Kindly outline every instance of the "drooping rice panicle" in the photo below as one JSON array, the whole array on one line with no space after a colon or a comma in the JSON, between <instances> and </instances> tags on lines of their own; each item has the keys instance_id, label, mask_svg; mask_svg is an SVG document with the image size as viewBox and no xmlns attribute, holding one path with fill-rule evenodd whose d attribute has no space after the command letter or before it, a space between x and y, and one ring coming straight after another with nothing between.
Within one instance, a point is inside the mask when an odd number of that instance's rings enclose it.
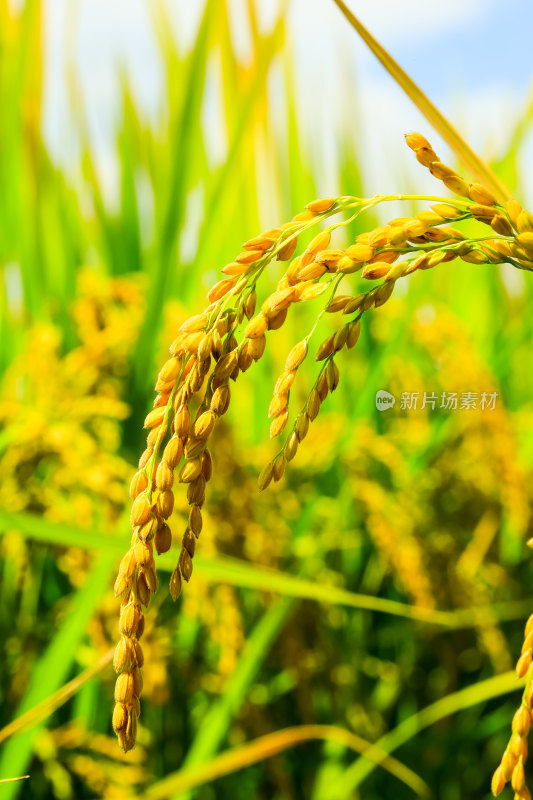
<instances>
[{"instance_id":1,"label":"drooping rice panicle","mask_svg":"<svg viewBox=\"0 0 533 800\"><path fill-rule=\"evenodd\" d=\"M468 184L450 168L442 164L427 141L417 133L406 137L418 160L456 196L383 195L368 199L348 196L315 200L286 224L264 232L244 243L242 252L221 270L224 276L208 293L207 309L183 323L170 347L170 357L159 371L154 406L144 422L149 431L146 447L132 481L132 542L120 565L114 593L121 598L120 635L114 662L117 673L113 726L124 751L134 747L142 682L143 657L139 642L143 629L143 610L158 587L154 554L169 551L173 539L168 521L172 514L177 483L185 484L190 512L175 569L170 580L170 593L175 600L192 575L196 542L202 530L202 509L213 466L208 444L217 420L227 412L231 398L230 384L264 355L268 333L281 327L296 304L325 297L311 331L293 346L286 358L284 371L277 378L269 408L271 438L279 437L289 422L291 389L303 361L309 357L312 336L324 315L342 313L343 321L318 346L314 355L321 367L281 449L260 474L259 487L264 490L272 480L280 480L329 393L336 389L340 377L338 353L356 346L364 315L388 302L399 279L459 259L469 265L507 262L520 269L533 269L533 217L512 200L504 206L481 184ZM396 218L356 237L355 241L342 249L331 246L335 230L363 212L389 201L429 201L430 207L412 216ZM257 310L260 279L268 264L276 260L287 266L274 291L268 295ZM300 255L295 255L300 235L343 211L348 216L321 229ZM490 228L471 239L453 225L470 218ZM363 282L350 293L336 294L350 279L378 282L368 289ZM522 748L513 771L526 759Z\"/></svg>"}]
</instances>

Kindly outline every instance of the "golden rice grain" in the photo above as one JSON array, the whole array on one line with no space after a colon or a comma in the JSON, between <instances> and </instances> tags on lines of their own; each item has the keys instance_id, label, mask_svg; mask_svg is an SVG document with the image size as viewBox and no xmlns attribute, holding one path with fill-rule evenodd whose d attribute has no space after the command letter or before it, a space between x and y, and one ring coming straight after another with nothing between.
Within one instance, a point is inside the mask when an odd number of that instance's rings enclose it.
<instances>
[{"instance_id":1,"label":"golden rice grain","mask_svg":"<svg viewBox=\"0 0 533 800\"><path fill-rule=\"evenodd\" d=\"M172 542L172 536L170 528L165 522L157 531L154 538L154 545L158 555L166 552L170 549Z\"/></svg>"},{"instance_id":2,"label":"golden rice grain","mask_svg":"<svg viewBox=\"0 0 533 800\"><path fill-rule=\"evenodd\" d=\"M119 627L120 631L123 636L130 637L136 634L142 615L141 611L137 604L133 602L129 602L122 610L119 621Z\"/></svg>"},{"instance_id":3,"label":"golden rice grain","mask_svg":"<svg viewBox=\"0 0 533 800\"><path fill-rule=\"evenodd\" d=\"M288 354L285 365L285 371L291 371L296 370L306 357L308 346L306 341L302 340L295 345Z\"/></svg>"},{"instance_id":4,"label":"golden rice grain","mask_svg":"<svg viewBox=\"0 0 533 800\"><path fill-rule=\"evenodd\" d=\"M264 352L266 347L266 338L264 334L262 336L251 339L248 344L248 350L250 355L255 362L260 359Z\"/></svg>"},{"instance_id":5,"label":"golden rice grain","mask_svg":"<svg viewBox=\"0 0 533 800\"><path fill-rule=\"evenodd\" d=\"M150 504L145 494L143 494L136 497L133 504L130 516L132 527L141 526L150 519Z\"/></svg>"},{"instance_id":6,"label":"golden rice grain","mask_svg":"<svg viewBox=\"0 0 533 800\"><path fill-rule=\"evenodd\" d=\"M192 433L194 437L201 439L207 438L212 433L216 418L215 413L211 410L207 410L199 416L193 424Z\"/></svg>"},{"instance_id":7,"label":"golden rice grain","mask_svg":"<svg viewBox=\"0 0 533 800\"><path fill-rule=\"evenodd\" d=\"M298 276L298 279L302 281L313 280L322 277L327 270L326 266L323 263L314 262L300 269Z\"/></svg>"},{"instance_id":8,"label":"golden rice grain","mask_svg":"<svg viewBox=\"0 0 533 800\"><path fill-rule=\"evenodd\" d=\"M174 435L168 442L164 450L163 457L163 461L167 463L169 467L173 470L180 461L183 453L183 439L176 435Z\"/></svg>"},{"instance_id":9,"label":"golden rice grain","mask_svg":"<svg viewBox=\"0 0 533 800\"><path fill-rule=\"evenodd\" d=\"M201 468L202 474L206 481L210 480L212 473L212 467L213 469L211 454L207 448L202 455L201 464Z\"/></svg>"},{"instance_id":10,"label":"golden rice grain","mask_svg":"<svg viewBox=\"0 0 533 800\"><path fill-rule=\"evenodd\" d=\"M360 276L366 279L373 280L381 278L386 276L390 269L390 263L383 261L378 262L364 267Z\"/></svg>"},{"instance_id":11,"label":"golden rice grain","mask_svg":"<svg viewBox=\"0 0 533 800\"><path fill-rule=\"evenodd\" d=\"M332 359L328 364L326 371L326 375L328 387L332 393L337 387L339 382L339 370L337 366Z\"/></svg>"},{"instance_id":12,"label":"golden rice grain","mask_svg":"<svg viewBox=\"0 0 533 800\"><path fill-rule=\"evenodd\" d=\"M313 219L317 213L307 209L299 213L294 216L289 224L290 226L296 222L306 222Z\"/></svg>"},{"instance_id":13,"label":"golden rice grain","mask_svg":"<svg viewBox=\"0 0 533 800\"><path fill-rule=\"evenodd\" d=\"M428 167L435 161L438 160L438 157L434 151L425 147L421 147L417 149L415 154L417 159L423 166Z\"/></svg>"},{"instance_id":14,"label":"golden rice grain","mask_svg":"<svg viewBox=\"0 0 533 800\"><path fill-rule=\"evenodd\" d=\"M461 210L454 206L448 204L442 203L431 205L431 209L438 215L441 216L445 219L455 219L460 218L464 214Z\"/></svg>"},{"instance_id":15,"label":"golden rice grain","mask_svg":"<svg viewBox=\"0 0 533 800\"><path fill-rule=\"evenodd\" d=\"M180 438L184 439L188 434L190 423L190 412L185 404L181 404L178 408L174 421L174 426L175 434Z\"/></svg>"},{"instance_id":16,"label":"golden rice grain","mask_svg":"<svg viewBox=\"0 0 533 800\"><path fill-rule=\"evenodd\" d=\"M196 479L202 473L202 463L200 458L196 458L185 462L179 474L179 480L185 483L189 483Z\"/></svg>"},{"instance_id":17,"label":"golden rice grain","mask_svg":"<svg viewBox=\"0 0 533 800\"><path fill-rule=\"evenodd\" d=\"M124 576L128 580L132 578L135 570L135 566L136 562L133 548L130 548L121 560L119 567L119 574Z\"/></svg>"},{"instance_id":18,"label":"golden rice grain","mask_svg":"<svg viewBox=\"0 0 533 800\"><path fill-rule=\"evenodd\" d=\"M319 399L321 403L324 401L327 396L329 389L326 372L325 371L320 373L318 379L316 383L316 390L318 394Z\"/></svg>"},{"instance_id":19,"label":"golden rice grain","mask_svg":"<svg viewBox=\"0 0 533 800\"><path fill-rule=\"evenodd\" d=\"M471 183L469 186L469 190L470 198L476 203L486 206L491 206L495 205L497 201L492 192L482 185L478 183Z\"/></svg>"},{"instance_id":20,"label":"golden rice grain","mask_svg":"<svg viewBox=\"0 0 533 800\"><path fill-rule=\"evenodd\" d=\"M502 236L509 237L513 235L513 229L510 223L507 218L500 214L496 214L491 220L490 223L493 230L497 233Z\"/></svg>"},{"instance_id":21,"label":"golden rice grain","mask_svg":"<svg viewBox=\"0 0 533 800\"><path fill-rule=\"evenodd\" d=\"M282 261L287 261L291 259L296 249L298 242L297 237L293 237L288 239L286 243L279 251L277 255L277 260Z\"/></svg>"},{"instance_id":22,"label":"golden rice grain","mask_svg":"<svg viewBox=\"0 0 533 800\"><path fill-rule=\"evenodd\" d=\"M165 415L166 409L164 408L157 408L148 413L145 419L144 424L144 428L152 428L156 426L160 425Z\"/></svg>"},{"instance_id":23,"label":"golden rice grain","mask_svg":"<svg viewBox=\"0 0 533 800\"><path fill-rule=\"evenodd\" d=\"M355 346L359 338L361 328L359 320L352 322L348 327L347 346L350 349Z\"/></svg>"},{"instance_id":24,"label":"golden rice grain","mask_svg":"<svg viewBox=\"0 0 533 800\"><path fill-rule=\"evenodd\" d=\"M494 796L498 796L502 791L506 783L506 781L501 764L494 773L491 784L491 789Z\"/></svg>"},{"instance_id":25,"label":"golden rice grain","mask_svg":"<svg viewBox=\"0 0 533 800\"><path fill-rule=\"evenodd\" d=\"M190 555L186 549L182 548L180 555L179 562L179 566L181 574L183 578L188 583L192 575L193 567L192 559Z\"/></svg>"},{"instance_id":26,"label":"golden rice grain","mask_svg":"<svg viewBox=\"0 0 533 800\"><path fill-rule=\"evenodd\" d=\"M336 335L332 334L325 339L320 345L317 351L316 356L316 360L319 361L323 360L328 357L334 352L335 346L335 336Z\"/></svg>"},{"instance_id":27,"label":"golden rice grain","mask_svg":"<svg viewBox=\"0 0 533 800\"><path fill-rule=\"evenodd\" d=\"M366 244L358 244L352 245L347 248L345 252L348 257L353 260L361 263L365 263L375 256L375 248L372 247Z\"/></svg>"},{"instance_id":28,"label":"golden rice grain","mask_svg":"<svg viewBox=\"0 0 533 800\"><path fill-rule=\"evenodd\" d=\"M205 496L205 479L202 474L188 485L187 494L187 498L189 505L195 504L200 505L204 502Z\"/></svg>"},{"instance_id":29,"label":"golden rice grain","mask_svg":"<svg viewBox=\"0 0 533 800\"><path fill-rule=\"evenodd\" d=\"M225 384L218 387L215 391L211 400L210 407L214 414L218 417L223 416L226 412L229 406L230 398L230 390L228 385Z\"/></svg>"},{"instance_id":30,"label":"golden rice grain","mask_svg":"<svg viewBox=\"0 0 533 800\"><path fill-rule=\"evenodd\" d=\"M116 734L125 730L127 724L128 718L128 714L126 706L122 703L116 703L113 710L112 723L113 728Z\"/></svg>"},{"instance_id":31,"label":"golden rice grain","mask_svg":"<svg viewBox=\"0 0 533 800\"><path fill-rule=\"evenodd\" d=\"M320 398L317 389L313 389L310 394L307 401L306 408L307 416L311 422L317 417L320 409Z\"/></svg>"},{"instance_id":32,"label":"golden rice grain","mask_svg":"<svg viewBox=\"0 0 533 800\"><path fill-rule=\"evenodd\" d=\"M179 567L176 567L172 574L169 584L170 593L173 600L176 601L181 593L182 585L181 573L180 572Z\"/></svg>"},{"instance_id":33,"label":"golden rice grain","mask_svg":"<svg viewBox=\"0 0 533 800\"><path fill-rule=\"evenodd\" d=\"M484 264L489 262L490 258L485 253L480 250L473 249L469 252L463 253L462 252L460 256L461 260L467 263L478 264Z\"/></svg>"},{"instance_id":34,"label":"golden rice grain","mask_svg":"<svg viewBox=\"0 0 533 800\"><path fill-rule=\"evenodd\" d=\"M525 775L523 763L522 759L520 758L512 773L511 783L513 790L517 793L521 792L525 785Z\"/></svg>"},{"instance_id":35,"label":"golden rice grain","mask_svg":"<svg viewBox=\"0 0 533 800\"><path fill-rule=\"evenodd\" d=\"M315 257L315 261L326 266L329 271L335 271L336 266L341 258L345 257L345 251L341 250L328 249L330 250L324 250L318 253ZM298 264L301 264L301 259L299 259Z\"/></svg>"},{"instance_id":36,"label":"golden rice grain","mask_svg":"<svg viewBox=\"0 0 533 800\"><path fill-rule=\"evenodd\" d=\"M516 226L519 233L533 232L533 215L528 211L522 208L516 216Z\"/></svg>"},{"instance_id":37,"label":"golden rice grain","mask_svg":"<svg viewBox=\"0 0 533 800\"><path fill-rule=\"evenodd\" d=\"M454 193L464 197L469 197L469 191L468 184L463 180L457 176L454 175L443 179L444 185Z\"/></svg>"},{"instance_id":38,"label":"golden rice grain","mask_svg":"<svg viewBox=\"0 0 533 800\"><path fill-rule=\"evenodd\" d=\"M134 499L140 494L145 491L148 485L148 480L144 472L140 470L141 471L136 472L131 481L129 494L132 499Z\"/></svg>"},{"instance_id":39,"label":"golden rice grain","mask_svg":"<svg viewBox=\"0 0 533 800\"><path fill-rule=\"evenodd\" d=\"M162 460L157 469L156 474L156 487L160 490L166 490L172 487L174 478L173 471L170 465L164 460Z\"/></svg>"},{"instance_id":40,"label":"golden rice grain","mask_svg":"<svg viewBox=\"0 0 533 800\"><path fill-rule=\"evenodd\" d=\"M286 370L279 376L276 382L274 389L274 395L284 394L288 392L294 382L296 375L295 371L288 371Z\"/></svg>"},{"instance_id":41,"label":"golden rice grain","mask_svg":"<svg viewBox=\"0 0 533 800\"><path fill-rule=\"evenodd\" d=\"M283 410L273 419L270 428L270 438L272 439L278 436L283 430L287 422L288 418L288 410Z\"/></svg>"},{"instance_id":42,"label":"golden rice grain","mask_svg":"<svg viewBox=\"0 0 533 800\"><path fill-rule=\"evenodd\" d=\"M329 246L331 239L331 233L328 231L323 231L315 236L306 249L301 262L305 265L306 259L312 260L315 255L321 251L326 250Z\"/></svg>"},{"instance_id":43,"label":"golden rice grain","mask_svg":"<svg viewBox=\"0 0 533 800\"><path fill-rule=\"evenodd\" d=\"M327 288L327 284L314 283L309 284L301 284L301 286L296 288L296 299L302 302L313 300L320 296Z\"/></svg>"},{"instance_id":44,"label":"golden rice grain","mask_svg":"<svg viewBox=\"0 0 533 800\"><path fill-rule=\"evenodd\" d=\"M308 210L316 214L332 209L336 202L337 202L336 198L322 198L313 201L305 206Z\"/></svg>"},{"instance_id":45,"label":"golden rice grain","mask_svg":"<svg viewBox=\"0 0 533 800\"><path fill-rule=\"evenodd\" d=\"M279 236L269 236L261 235L248 240L243 244L243 248L249 250L259 250L263 252L269 249Z\"/></svg>"},{"instance_id":46,"label":"golden rice grain","mask_svg":"<svg viewBox=\"0 0 533 800\"><path fill-rule=\"evenodd\" d=\"M138 538L145 543L151 541L153 538L157 529L158 529L160 522L158 518L152 513L150 519L144 525L140 526L137 532Z\"/></svg>"},{"instance_id":47,"label":"golden rice grain","mask_svg":"<svg viewBox=\"0 0 533 800\"><path fill-rule=\"evenodd\" d=\"M363 304L366 298L366 294L362 293L354 297L349 300L344 309L343 314L351 314L358 310Z\"/></svg>"},{"instance_id":48,"label":"golden rice grain","mask_svg":"<svg viewBox=\"0 0 533 800\"><path fill-rule=\"evenodd\" d=\"M172 513L174 505L174 498L173 494L171 490L167 490L159 493L157 500L157 510L161 517L167 519Z\"/></svg>"},{"instance_id":49,"label":"golden rice grain","mask_svg":"<svg viewBox=\"0 0 533 800\"><path fill-rule=\"evenodd\" d=\"M268 411L268 418L274 417L281 413L286 408L288 400L288 394L278 394L273 397L270 403Z\"/></svg>"},{"instance_id":50,"label":"golden rice grain","mask_svg":"<svg viewBox=\"0 0 533 800\"><path fill-rule=\"evenodd\" d=\"M244 336L250 339L256 338L264 334L268 327L268 322L264 314L260 314L250 321L246 327L244 332Z\"/></svg>"},{"instance_id":51,"label":"golden rice grain","mask_svg":"<svg viewBox=\"0 0 533 800\"><path fill-rule=\"evenodd\" d=\"M125 704L129 702L133 695L133 679L130 673L124 672L119 675L116 682L114 695L116 703Z\"/></svg>"},{"instance_id":52,"label":"golden rice grain","mask_svg":"<svg viewBox=\"0 0 533 800\"><path fill-rule=\"evenodd\" d=\"M346 342L348 333L348 327L344 324L334 335L333 348L334 352L337 352L343 348Z\"/></svg>"},{"instance_id":53,"label":"golden rice grain","mask_svg":"<svg viewBox=\"0 0 533 800\"><path fill-rule=\"evenodd\" d=\"M416 132L405 134L405 139L406 143L412 150L416 151L422 148L432 150L431 146L427 139L426 139L420 134Z\"/></svg>"},{"instance_id":54,"label":"golden rice grain","mask_svg":"<svg viewBox=\"0 0 533 800\"><path fill-rule=\"evenodd\" d=\"M309 427L309 415L305 412L299 415L297 419L295 427L295 431L298 441L301 443L307 434Z\"/></svg>"},{"instance_id":55,"label":"golden rice grain","mask_svg":"<svg viewBox=\"0 0 533 800\"><path fill-rule=\"evenodd\" d=\"M194 534L198 537L202 529L203 524L201 510L198 505L192 505L190 509L189 518L189 525Z\"/></svg>"},{"instance_id":56,"label":"golden rice grain","mask_svg":"<svg viewBox=\"0 0 533 800\"><path fill-rule=\"evenodd\" d=\"M527 737L531 726L531 713L523 704L514 715L512 723L512 731L520 737L523 738Z\"/></svg>"},{"instance_id":57,"label":"golden rice grain","mask_svg":"<svg viewBox=\"0 0 533 800\"><path fill-rule=\"evenodd\" d=\"M246 264L248 265L262 257L264 251L259 249L260 250L246 250L242 252L237 256L235 260L237 263ZM219 299L218 297L214 299Z\"/></svg>"},{"instance_id":58,"label":"golden rice grain","mask_svg":"<svg viewBox=\"0 0 533 800\"><path fill-rule=\"evenodd\" d=\"M273 317L281 310L288 308L294 299L294 287L288 287L270 295L265 301L261 309L262 314L268 319Z\"/></svg>"},{"instance_id":59,"label":"golden rice grain","mask_svg":"<svg viewBox=\"0 0 533 800\"><path fill-rule=\"evenodd\" d=\"M299 442L297 437L296 432L293 432L288 439L286 444L284 448L284 456L286 461L288 462L292 460L296 454Z\"/></svg>"},{"instance_id":60,"label":"golden rice grain","mask_svg":"<svg viewBox=\"0 0 533 800\"><path fill-rule=\"evenodd\" d=\"M526 251L533 252L533 231L525 231L520 233L515 237L518 244L523 247Z\"/></svg>"},{"instance_id":61,"label":"golden rice grain","mask_svg":"<svg viewBox=\"0 0 533 800\"><path fill-rule=\"evenodd\" d=\"M199 331L204 329L207 323L208 319L206 314L202 313L202 314L195 315L189 318L182 323L180 327L180 331L188 333L195 332Z\"/></svg>"},{"instance_id":62,"label":"golden rice grain","mask_svg":"<svg viewBox=\"0 0 533 800\"><path fill-rule=\"evenodd\" d=\"M207 295L208 300L212 303L222 298L234 287L235 283L235 278L228 278L220 281L212 287L209 291Z\"/></svg>"},{"instance_id":63,"label":"golden rice grain","mask_svg":"<svg viewBox=\"0 0 533 800\"><path fill-rule=\"evenodd\" d=\"M230 276L239 276L246 272L249 267L248 263L236 261L228 264L221 270L223 274Z\"/></svg>"},{"instance_id":64,"label":"golden rice grain","mask_svg":"<svg viewBox=\"0 0 533 800\"><path fill-rule=\"evenodd\" d=\"M530 650L522 654L522 655L518 661L516 667L516 674L518 678L523 678L526 674L532 662L532 654Z\"/></svg>"},{"instance_id":65,"label":"golden rice grain","mask_svg":"<svg viewBox=\"0 0 533 800\"><path fill-rule=\"evenodd\" d=\"M268 330L275 330L281 327L285 321L287 314L287 309L283 308L272 315L268 317Z\"/></svg>"},{"instance_id":66,"label":"golden rice grain","mask_svg":"<svg viewBox=\"0 0 533 800\"><path fill-rule=\"evenodd\" d=\"M183 355L187 353L192 353L196 352L204 337L203 333L201 331L194 333L188 333L181 338L180 345L177 351L177 355Z\"/></svg>"},{"instance_id":67,"label":"golden rice grain","mask_svg":"<svg viewBox=\"0 0 533 800\"><path fill-rule=\"evenodd\" d=\"M326 308L326 312L330 313L334 313L338 311L344 311L347 305L353 298L349 295L345 295L341 296L338 296L332 299Z\"/></svg>"},{"instance_id":68,"label":"golden rice grain","mask_svg":"<svg viewBox=\"0 0 533 800\"><path fill-rule=\"evenodd\" d=\"M258 481L259 491L262 491L266 489L272 480L273 476L273 467L272 463L268 463L263 469L259 477Z\"/></svg>"}]
</instances>

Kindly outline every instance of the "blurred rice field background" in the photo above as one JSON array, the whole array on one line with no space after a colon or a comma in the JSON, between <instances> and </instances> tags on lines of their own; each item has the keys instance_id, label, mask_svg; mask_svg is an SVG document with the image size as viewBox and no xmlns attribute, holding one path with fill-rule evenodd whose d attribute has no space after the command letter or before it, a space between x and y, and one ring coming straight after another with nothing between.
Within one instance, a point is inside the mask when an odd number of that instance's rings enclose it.
<instances>
[{"instance_id":1,"label":"blurred rice field background","mask_svg":"<svg viewBox=\"0 0 533 800\"><path fill-rule=\"evenodd\" d=\"M272 389L289 349L313 323L313 307L303 309L271 338L274 345L234 391L232 406L215 439L215 465L193 579L174 606L165 587L178 550L161 557L163 583L147 617L144 701L137 748L125 756L118 749L109 723L114 679L108 653L116 637L117 609L111 583L128 534L128 485L144 441L142 426L159 366L181 322L204 306L206 288L251 235L287 220L317 195L371 195L384 189L364 184L365 152L350 121L332 132L336 161L325 172L316 128L300 113L284 5L268 30L259 24L255 4L246 3L249 57L240 59L233 41L229 0L207 3L190 46L181 47L172 31L168 4L148 4L164 77L160 108L149 116L140 108L125 72L112 129L117 174L111 198L97 162L76 69L65 69L75 129L70 167L58 164L43 136L44 3L0 1L0 779L31 775L27 780L0 784L0 798L159 798L321 800L436 797L448 800L489 797L489 778L504 748L517 695L512 669L530 610L533 573L524 544L531 537L533 445L533 284L527 273L456 263L417 276L370 320L356 349L340 361L341 380L282 482L259 495L256 476L277 448L269 443L267 411ZM528 201L520 161L533 119L527 99L491 165L521 201ZM401 393L498 393L495 410L403 409ZM412 156L399 140L388 187L405 193L428 185L423 170L416 186L405 164ZM386 414L376 410L375 395L382 388L398 399ZM296 405L301 405L315 371L305 362ZM348 238L386 218L369 215L347 229ZM378 743L381 756L361 757L366 742ZM174 529L181 530L186 499L174 511ZM225 144L213 159L212 137ZM344 102L357 104L355 91Z\"/></svg>"}]
</instances>

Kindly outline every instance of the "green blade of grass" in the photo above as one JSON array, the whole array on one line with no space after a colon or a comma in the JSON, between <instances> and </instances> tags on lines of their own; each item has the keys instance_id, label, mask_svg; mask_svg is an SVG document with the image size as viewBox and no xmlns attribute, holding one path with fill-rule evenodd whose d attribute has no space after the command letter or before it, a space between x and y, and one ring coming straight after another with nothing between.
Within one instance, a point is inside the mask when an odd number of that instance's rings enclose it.
<instances>
[{"instance_id":1,"label":"green blade of grass","mask_svg":"<svg viewBox=\"0 0 533 800\"><path fill-rule=\"evenodd\" d=\"M113 655L112 648L95 664L88 668L33 707L20 715L10 723L0 730L0 744L21 732L34 727L48 717L76 694L86 683L103 670L112 661Z\"/></svg>"},{"instance_id":2,"label":"green blade of grass","mask_svg":"<svg viewBox=\"0 0 533 800\"><path fill-rule=\"evenodd\" d=\"M158 236L159 245L147 299L147 310L139 338L136 358L134 362L133 383L134 391L142 394L148 385L161 310L170 285L175 264L176 244L183 223L190 177L189 173L197 139L201 128L201 108L205 85L205 79L210 49L211 29L215 25L220 9L217 4L206 3L193 49L189 57L184 74L172 76L183 88L182 106L175 115L174 124L169 132L175 145L171 162L166 205L162 212Z\"/></svg>"},{"instance_id":3,"label":"green blade of grass","mask_svg":"<svg viewBox=\"0 0 533 800\"><path fill-rule=\"evenodd\" d=\"M135 182L135 170L139 161L139 142L141 125L132 95L125 78L122 81L123 124L118 139L121 170L121 219L122 225L121 248L124 253L125 263L125 272L137 271L142 269L142 252L140 226L140 217L137 202L137 192Z\"/></svg>"},{"instance_id":4,"label":"green blade of grass","mask_svg":"<svg viewBox=\"0 0 533 800\"><path fill-rule=\"evenodd\" d=\"M144 794L145 800L164 800L176 792L181 792L205 785L216 779L265 760L290 748L313 740L332 741L339 743L373 761L378 760L380 765L416 792L418 796L428 796L429 788L417 774L398 761L351 732L332 725L303 725L277 731L260 737L253 741L227 751L199 767L184 769L172 774L152 785Z\"/></svg>"},{"instance_id":5,"label":"green blade of grass","mask_svg":"<svg viewBox=\"0 0 533 800\"><path fill-rule=\"evenodd\" d=\"M0 784L10 783L27 779L31 778L30 777L29 775L25 775L23 776L11 778L0 779Z\"/></svg>"},{"instance_id":6,"label":"green blade of grass","mask_svg":"<svg viewBox=\"0 0 533 800\"><path fill-rule=\"evenodd\" d=\"M377 742L375 746L390 754L426 728L454 713L512 692L519 689L524 682L518 682L514 671L509 671L448 695L409 717ZM331 792L322 800L347 800L352 797L362 782L376 768L376 762L359 758L350 768L345 771L341 780L331 786Z\"/></svg>"},{"instance_id":7,"label":"green blade of grass","mask_svg":"<svg viewBox=\"0 0 533 800\"><path fill-rule=\"evenodd\" d=\"M184 762L184 767L195 767L205 764L218 749L227 733L232 718L239 709L269 650L282 628L294 604L292 598L284 598L273 603L258 622L248 640L235 670L229 679L221 698L213 705L205 717ZM191 794L180 792L174 796L174 800L186 800Z\"/></svg>"},{"instance_id":8,"label":"green blade of grass","mask_svg":"<svg viewBox=\"0 0 533 800\"><path fill-rule=\"evenodd\" d=\"M511 196L510 192L489 167L469 146L454 127L409 76L359 21L342 0L333 0L348 21L389 73L435 129L463 163L478 179L489 187L501 201L507 201Z\"/></svg>"},{"instance_id":9,"label":"green blade of grass","mask_svg":"<svg viewBox=\"0 0 533 800\"><path fill-rule=\"evenodd\" d=\"M523 194L526 187L522 184L522 173L518 157L531 131L533 124L533 95L530 94L527 104L520 112L519 116L510 132L510 137L507 145L504 151L495 162L498 172L503 178L505 182L516 195L519 192Z\"/></svg>"},{"instance_id":10,"label":"green blade of grass","mask_svg":"<svg viewBox=\"0 0 533 800\"><path fill-rule=\"evenodd\" d=\"M283 41L284 27L284 20L279 18L272 33L263 41L261 49L257 54L253 80L248 90L240 102L234 130L229 146L229 151L225 161L214 181L205 206L205 219L198 241L198 247L195 259L195 267L202 264L205 260L207 246L214 241L219 249L219 239L215 238L210 230L219 213L220 206L225 201L235 179L237 157L242 156L243 140L249 129L249 123L258 100L263 97L267 79L271 65ZM246 180L251 180L249 175Z\"/></svg>"},{"instance_id":11,"label":"green blade of grass","mask_svg":"<svg viewBox=\"0 0 533 800\"><path fill-rule=\"evenodd\" d=\"M488 614L501 620L518 619L526 615L531 607L529 601L520 601L448 611L417 607L397 601L356 593L331 585L290 575L274 569L256 566L235 558L225 556L207 557L195 555L195 567L202 578L209 581L263 591L276 592L284 596L378 612L452 629L470 628L481 622ZM106 553L118 560L123 554L125 547L122 537L107 535L97 531L80 529L51 522L29 514L0 511L0 532L12 529L20 530L28 538L58 546L75 546ZM173 572L176 558L173 551L158 557L157 566L160 571Z\"/></svg>"},{"instance_id":12,"label":"green blade of grass","mask_svg":"<svg viewBox=\"0 0 533 800\"><path fill-rule=\"evenodd\" d=\"M114 563L114 556L108 553L102 553L95 561L84 584L73 596L63 619L49 645L32 670L31 682L22 700L17 712L17 717L31 710L62 686L70 670L78 648L85 633L86 625L109 582L111 570ZM26 771L31 759L34 740L39 729L38 725L7 742L0 757L0 777L4 776L9 777ZM2 800L13 800L18 793L21 784L8 784L2 794Z\"/></svg>"}]
</instances>

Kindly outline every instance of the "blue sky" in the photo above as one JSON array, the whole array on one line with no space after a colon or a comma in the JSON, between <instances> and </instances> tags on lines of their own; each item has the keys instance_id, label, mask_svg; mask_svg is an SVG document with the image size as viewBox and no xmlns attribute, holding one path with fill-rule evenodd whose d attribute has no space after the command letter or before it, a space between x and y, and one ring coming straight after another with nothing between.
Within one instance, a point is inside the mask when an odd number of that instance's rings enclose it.
<instances>
[{"instance_id":1,"label":"blue sky","mask_svg":"<svg viewBox=\"0 0 533 800\"><path fill-rule=\"evenodd\" d=\"M448 0L444 3L421 0L348 0L350 6L381 42L461 130L483 155L501 152L528 99L533 73L530 38L533 27L533 2L523 0ZM402 133L415 129L431 135L427 124L392 82L340 15L332 0L288 0L288 11L291 33L290 50L298 69L302 113L316 121L318 108L323 126L323 142L317 156L326 177L335 156L335 127L351 120L350 93L358 115L353 125L365 147L367 179L374 191L393 190L391 168L403 150ZM74 58L88 110L90 130L97 150L101 170L113 187L113 154L108 144L116 107L118 66L125 65L140 103L149 114L157 109L162 71L150 25L147 0L44 0L48 59L44 124L46 136L58 160L68 161L74 155L69 134L69 101L65 79L65 61ZM203 4L202 0L166 0L177 36L190 43ZM246 58L246 35L244 0L232 0L235 42ZM269 25L280 4L279 0L256 0L265 25ZM533 179L533 145L530 141L523 156L529 176ZM444 157L446 152L435 137L431 137Z\"/></svg>"}]
</instances>

